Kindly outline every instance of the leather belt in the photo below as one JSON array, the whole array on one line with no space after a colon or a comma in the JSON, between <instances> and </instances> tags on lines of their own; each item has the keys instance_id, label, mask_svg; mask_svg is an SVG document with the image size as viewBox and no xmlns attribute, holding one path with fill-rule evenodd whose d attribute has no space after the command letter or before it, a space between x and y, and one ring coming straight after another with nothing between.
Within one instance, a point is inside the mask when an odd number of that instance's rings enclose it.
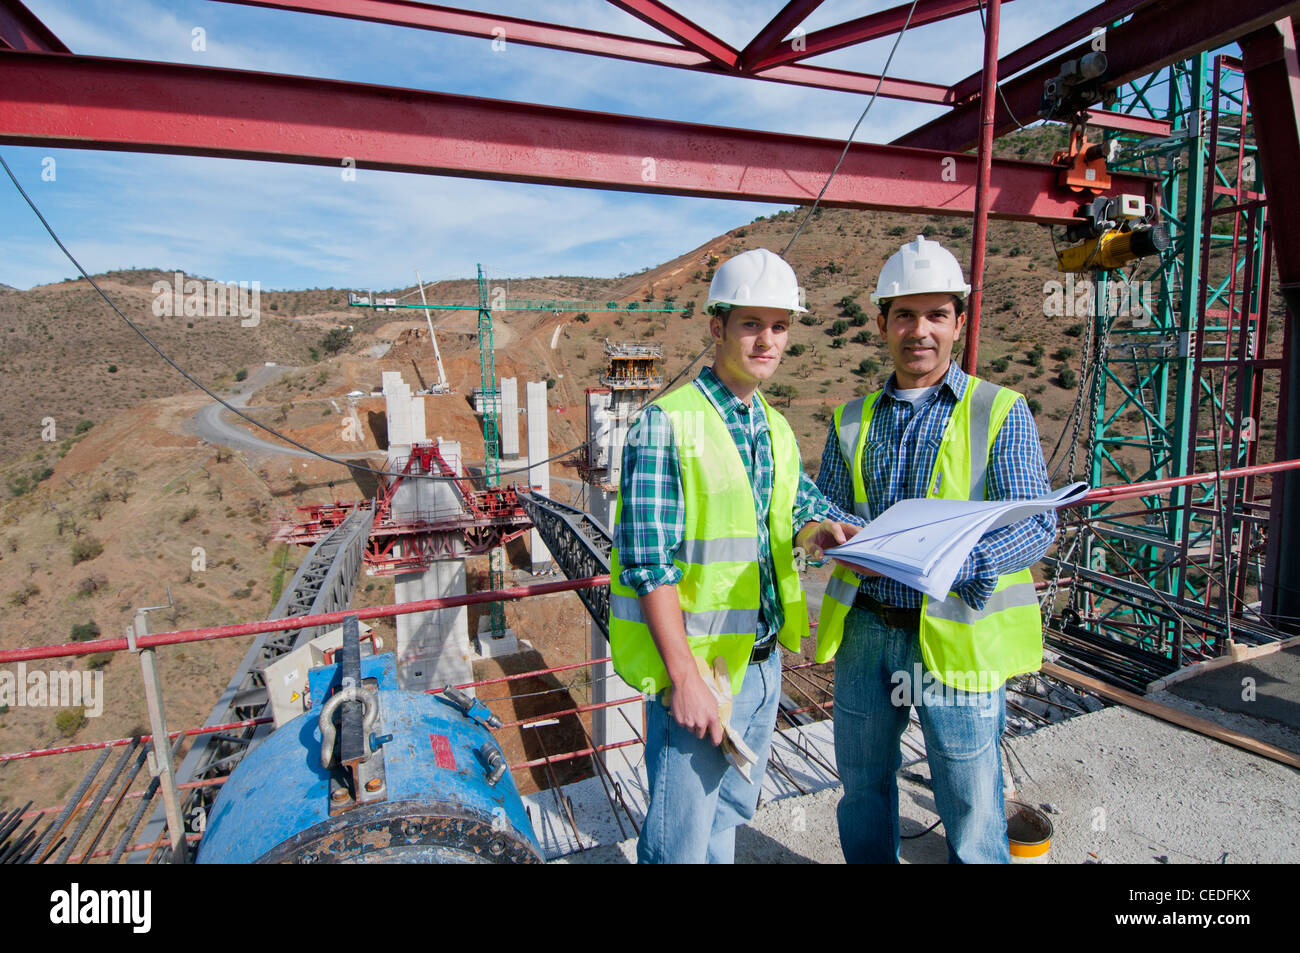
<instances>
[{"instance_id":1,"label":"leather belt","mask_svg":"<svg viewBox=\"0 0 1300 953\"><path fill-rule=\"evenodd\" d=\"M765 662L770 655L776 640L773 637L763 644L755 646L752 651L750 659L750 664Z\"/></svg>"},{"instance_id":2,"label":"leather belt","mask_svg":"<svg viewBox=\"0 0 1300 953\"><path fill-rule=\"evenodd\" d=\"M886 624L896 628L905 629L915 632L919 630L921 608L905 608L886 605L863 592L858 592L854 602L855 607L872 612L882 619Z\"/></svg>"}]
</instances>

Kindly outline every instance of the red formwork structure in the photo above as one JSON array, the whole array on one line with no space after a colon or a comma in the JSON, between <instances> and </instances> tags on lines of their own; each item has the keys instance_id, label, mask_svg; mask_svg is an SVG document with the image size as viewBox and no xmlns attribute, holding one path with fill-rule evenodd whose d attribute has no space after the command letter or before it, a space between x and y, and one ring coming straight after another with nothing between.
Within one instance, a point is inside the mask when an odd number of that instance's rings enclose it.
<instances>
[{"instance_id":1,"label":"red formwork structure","mask_svg":"<svg viewBox=\"0 0 1300 953\"><path fill-rule=\"evenodd\" d=\"M306 518L277 532L277 540L298 545L313 545L339 526L359 506L373 506L375 516L362 559L368 575L388 575L419 571L438 560L481 555L526 533L532 525L518 501L515 487L475 488L472 479L460 476L459 460L434 443L415 444L408 455L393 459L391 471L381 475L373 501L312 504L297 507ZM394 507L394 501L404 486L420 499L432 496L420 478L427 476L438 477L447 490L438 504Z\"/></svg>"},{"instance_id":2,"label":"red formwork structure","mask_svg":"<svg viewBox=\"0 0 1300 953\"><path fill-rule=\"evenodd\" d=\"M340 155L353 157L358 168L677 195L809 205L820 193L822 206L975 217L973 266L982 263L987 218L1065 225L1075 220L1078 197L1061 187L1056 166L993 158L992 139L1037 116L1043 87L1061 62L1095 50L1096 30L1104 30L1109 85L1127 82L1194 53L1240 41L1272 221L1291 222L1300 208L1300 77L1292 20L1300 3L1268 0L1106 0L1004 57L996 56L1002 0L917 0L810 33L796 29L821 0L791 0L739 50L656 0L610 0L666 36L654 41L537 21L399 0L212 0L492 39L503 27L511 42L729 77L880 96L951 107L947 113L888 144L854 143L828 186L827 177L844 148L841 141L295 76L75 55L18 0L0 0L0 144L226 157L337 167ZM952 85L821 67L807 58L977 10L986 17L984 69ZM1300 617L1300 551L1277 542L1300 518L1300 413L1279 420L1279 463L1219 473L1221 479L1277 472L1263 612L1280 620ZM1281 292L1292 315L1300 313L1300 233L1284 227L1271 236ZM340 617L267 621L146 638L165 645L340 621ZM545 586L357 611L362 618L538 594ZM125 640L0 652L0 662L126 649ZM1093 127L1162 134L1161 124L1092 107L1087 120ZM475 520L508 525L514 509L505 497L466 502ZM1151 181L1142 176L1114 174L1110 193L1151 194ZM1300 375L1300 355L1291 343L1290 319L1284 337L1286 391ZM317 529L337 522L349 503L313 509ZM1151 492L1147 484L1098 490L1090 501ZM972 328L965 360L975 370L979 329ZM641 158L656 155L656 177L646 182ZM599 585L605 581L578 580L552 586ZM972 268L972 285L982 286L981 268Z\"/></svg>"}]
</instances>

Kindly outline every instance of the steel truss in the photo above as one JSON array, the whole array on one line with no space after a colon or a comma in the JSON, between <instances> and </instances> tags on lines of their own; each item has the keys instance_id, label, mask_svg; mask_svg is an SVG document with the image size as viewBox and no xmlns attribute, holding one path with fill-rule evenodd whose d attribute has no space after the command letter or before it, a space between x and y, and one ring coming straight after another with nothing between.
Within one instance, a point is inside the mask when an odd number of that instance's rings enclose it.
<instances>
[{"instance_id":1,"label":"steel truss","mask_svg":"<svg viewBox=\"0 0 1300 953\"><path fill-rule=\"evenodd\" d=\"M570 579L579 579L608 574L612 544L609 530L589 513L567 505L535 492L520 493L518 498L563 573ZM605 586L576 590L578 594L594 620L608 639L609 587Z\"/></svg>"}]
</instances>

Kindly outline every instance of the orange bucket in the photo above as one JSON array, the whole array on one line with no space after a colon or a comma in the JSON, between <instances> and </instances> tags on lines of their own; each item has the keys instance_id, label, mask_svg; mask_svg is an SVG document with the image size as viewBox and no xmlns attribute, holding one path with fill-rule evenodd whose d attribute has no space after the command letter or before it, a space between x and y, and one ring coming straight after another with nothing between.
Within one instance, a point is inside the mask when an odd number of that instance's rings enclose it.
<instances>
[{"instance_id":1,"label":"orange bucket","mask_svg":"<svg viewBox=\"0 0 1300 953\"><path fill-rule=\"evenodd\" d=\"M1007 833L1012 863L1048 863L1053 826L1049 818L1041 811L1025 803L1009 799L1004 802L1007 821Z\"/></svg>"}]
</instances>

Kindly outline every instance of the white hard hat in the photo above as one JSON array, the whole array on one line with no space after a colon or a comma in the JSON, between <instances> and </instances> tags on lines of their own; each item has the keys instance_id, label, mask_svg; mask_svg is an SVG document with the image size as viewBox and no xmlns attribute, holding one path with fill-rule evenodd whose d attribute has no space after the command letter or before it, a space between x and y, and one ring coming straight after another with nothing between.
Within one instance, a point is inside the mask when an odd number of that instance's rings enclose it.
<instances>
[{"instance_id":1,"label":"white hard hat","mask_svg":"<svg viewBox=\"0 0 1300 953\"><path fill-rule=\"evenodd\" d=\"M742 253L727 260L718 267L711 282L706 309L718 304L739 307L772 307L801 313L807 311L800 303L800 294L796 277L790 265L779 256L767 249L759 248Z\"/></svg>"},{"instance_id":2,"label":"white hard hat","mask_svg":"<svg viewBox=\"0 0 1300 953\"><path fill-rule=\"evenodd\" d=\"M924 236L918 236L914 242L907 243L886 262L880 273L876 290L870 299L873 304L906 295L945 292L962 297L967 296L972 288L965 282L961 267L956 258L936 241L927 240Z\"/></svg>"}]
</instances>

